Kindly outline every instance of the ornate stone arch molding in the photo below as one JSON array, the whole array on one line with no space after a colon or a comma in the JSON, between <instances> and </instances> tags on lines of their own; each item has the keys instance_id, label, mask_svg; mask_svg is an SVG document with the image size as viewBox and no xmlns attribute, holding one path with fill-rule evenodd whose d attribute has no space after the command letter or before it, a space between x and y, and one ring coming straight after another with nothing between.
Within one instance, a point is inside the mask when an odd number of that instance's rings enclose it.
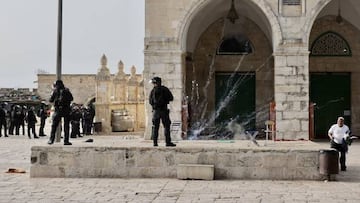
<instances>
[{"instance_id":1,"label":"ornate stone arch molding","mask_svg":"<svg viewBox=\"0 0 360 203\"><path fill-rule=\"evenodd\" d=\"M201 0L195 1L189 7L190 9L185 13L181 19L177 37L179 41L180 45L180 49L184 52L186 52L187 41L187 37L189 30L189 28L192 22L196 17L199 12L208 5L213 2L218 0ZM266 16L267 20L270 25L271 29L272 45L274 51L281 42L282 40L282 33L280 25L277 17L273 11L268 3L263 0L247 0L257 6L260 11Z\"/></svg>"},{"instance_id":2,"label":"ornate stone arch molding","mask_svg":"<svg viewBox=\"0 0 360 203\"><path fill-rule=\"evenodd\" d=\"M309 46L309 40L312 28L314 23L316 19L320 13L332 0L319 0L316 6L314 6L312 10L307 13L309 13L309 17L307 18L305 23L304 26L304 36L302 40L305 43Z\"/></svg>"}]
</instances>

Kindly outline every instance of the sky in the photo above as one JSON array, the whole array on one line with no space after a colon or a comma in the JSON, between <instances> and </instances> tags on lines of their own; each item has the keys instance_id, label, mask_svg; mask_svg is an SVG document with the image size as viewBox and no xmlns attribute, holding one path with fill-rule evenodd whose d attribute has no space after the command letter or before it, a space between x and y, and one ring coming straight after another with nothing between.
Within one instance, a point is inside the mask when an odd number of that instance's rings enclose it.
<instances>
[{"instance_id":1,"label":"sky","mask_svg":"<svg viewBox=\"0 0 360 203\"><path fill-rule=\"evenodd\" d=\"M145 25L145 11L144 0L63 0L62 74L96 74L100 66L100 58L104 53L108 59L108 67L114 75L117 71L117 65L120 60L125 64L125 73L130 73L131 66L136 65L138 74L143 71L144 58L143 54ZM42 72L56 74L57 27L58 17L58 0L0 0L0 88L37 88L37 73Z\"/></svg>"}]
</instances>

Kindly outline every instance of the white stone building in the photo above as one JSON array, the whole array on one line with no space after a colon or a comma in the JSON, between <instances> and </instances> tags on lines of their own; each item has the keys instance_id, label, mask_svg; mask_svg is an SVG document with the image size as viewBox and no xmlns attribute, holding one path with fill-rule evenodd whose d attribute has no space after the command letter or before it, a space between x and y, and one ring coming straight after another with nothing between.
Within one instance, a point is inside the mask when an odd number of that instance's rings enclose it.
<instances>
[{"instance_id":1,"label":"white stone building","mask_svg":"<svg viewBox=\"0 0 360 203\"><path fill-rule=\"evenodd\" d=\"M292 140L326 138L328 129L338 116L344 116L355 135L360 133L360 108L357 104L360 100L360 83L357 79L360 75L359 55L360 47L360 1L356 0L165 0L147 0L145 5L146 21L144 54L145 54L144 74L145 82L155 75L163 78L163 83L172 90L175 100L170 106L172 121L183 121L183 128L187 127L197 135L214 133L214 129L224 129L224 125L233 118L246 129L264 129L264 120L274 120L276 124L277 139ZM146 107L147 121L145 136L151 136L151 108L147 103ZM153 86L145 85L145 99ZM313 102L316 103L314 113L310 113ZM270 108L271 101L275 103L275 109Z\"/></svg>"}]
</instances>

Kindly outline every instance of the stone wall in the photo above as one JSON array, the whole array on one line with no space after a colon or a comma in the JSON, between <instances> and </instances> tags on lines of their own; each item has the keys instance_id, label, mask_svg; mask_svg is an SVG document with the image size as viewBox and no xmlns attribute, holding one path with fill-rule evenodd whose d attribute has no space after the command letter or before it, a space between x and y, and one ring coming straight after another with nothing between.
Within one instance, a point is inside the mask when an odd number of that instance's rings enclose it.
<instances>
[{"instance_id":1,"label":"stone wall","mask_svg":"<svg viewBox=\"0 0 360 203\"><path fill-rule=\"evenodd\" d=\"M65 86L70 89L73 95L75 103L82 104L86 103L90 99L95 98L95 74L63 74L62 77ZM50 97L53 88L53 84L56 80L56 74L37 74L38 82L38 93L40 97L44 100L48 101Z\"/></svg>"},{"instance_id":2,"label":"stone wall","mask_svg":"<svg viewBox=\"0 0 360 203\"><path fill-rule=\"evenodd\" d=\"M176 178L179 164L199 164L214 165L215 171L214 179L254 179L261 180L265 179L272 180L319 180L324 177L319 173L319 150L291 149L263 149L229 148L213 147L204 149L203 147L185 147L173 149L166 148L142 147L96 147L92 146L84 147L42 147L32 147L30 177L74 178Z\"/></svg>"},{"instance_id":3,"label":"stone wall","mask_svg":"<svg viewBox=\"0 0 360 203\"><path fill-rule=\"evenodd\" d=\"M101 65L96 76L95 89L96 87L96 101L95 106L96 112L96 116L95 120L102 123L102 133L108 134L114 131L116 129L112 125L116 116L115 112L118 111L127 112L128 115L119 117L117 118L124 123L119 123L119 126L123 125L132 125L123 131L141 131L145 129L144 100L144 83L142 75L136 73L136 69L133 65L130 75L124 73L124 64L120 61L118 65L118 72L114 75L111 74L107 66L107 59L104 54L101 59ZM132 122L135 124L128 124Z\"/></svg>"},{"instance_id":4,"label":"stone wall","mask_svg":"<svg viewBox=\"0 0 360 203\"><path fill-rule=\"evenodd\" d=\"M13 102L34 101L39 102L40 99L36 89L22 88L0 88L0 101L9 102Z\"/></svg>"}]
</instances>

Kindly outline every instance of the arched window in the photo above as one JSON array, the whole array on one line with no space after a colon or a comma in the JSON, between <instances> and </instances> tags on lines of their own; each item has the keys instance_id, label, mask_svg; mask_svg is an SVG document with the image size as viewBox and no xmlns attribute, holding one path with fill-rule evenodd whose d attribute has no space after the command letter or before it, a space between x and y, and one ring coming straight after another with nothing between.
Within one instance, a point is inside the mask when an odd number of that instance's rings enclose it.
<instances>
[{"instance_id":1,"label":"arched window","mask_svg":"<svg viewBox=\"0 0 360 203\"><path fill-rule=\"evenodd\" d=\"M253 46L249 39L241 35L237 36L225 38L221 41L219 48L218 46L217 54L220 55L245 55L249 54L253 52Z\"/></svg>"},{"instance_id":2,"label":"arched window","mask_svg":"<svg viewBox=\"0 0 360 203\"><path fill-rule=\"evenodd\" d=\"M352 56L351 48L350 47L346 40L340 35L339 34L332 31L328 31L320 35L313 43L310 50L310 56L328 56L332 57L333 56L337 57L342 56Z\"/></svg>"}]
</instances>

